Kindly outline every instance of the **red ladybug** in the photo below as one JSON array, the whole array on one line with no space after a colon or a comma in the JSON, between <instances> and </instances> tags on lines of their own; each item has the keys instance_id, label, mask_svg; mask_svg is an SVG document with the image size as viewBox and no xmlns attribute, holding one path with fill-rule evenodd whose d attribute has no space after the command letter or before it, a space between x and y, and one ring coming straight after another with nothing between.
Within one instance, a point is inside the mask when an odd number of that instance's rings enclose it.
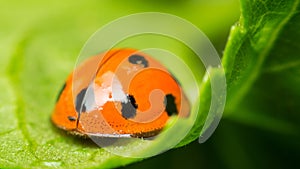
<instances>
[{"instance_id":1,"label":"red ladybug","mask_svg":"<svg viewBox=\"0 0 300 169\"><path fill-rule=\"evenodd\" d=\"M52 116L52 122L58 127L76 134L104 137L149 137L157 135L165 126L170 116L177 115L180 117L188 117L190 108L190 105L179 84L163 65L149 56L134 49L115 49L94 57L89 58L78 67L67 79L58 98L56 106Z\"/></svg>"}]
</instances>

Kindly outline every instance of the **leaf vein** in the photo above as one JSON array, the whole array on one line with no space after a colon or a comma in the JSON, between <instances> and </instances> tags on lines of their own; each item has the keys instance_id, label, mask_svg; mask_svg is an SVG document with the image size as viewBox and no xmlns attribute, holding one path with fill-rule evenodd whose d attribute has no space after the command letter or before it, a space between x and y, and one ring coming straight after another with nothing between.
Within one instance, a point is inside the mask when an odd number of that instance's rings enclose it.
<instances>
[{"instance_id":1,"label":"leaf vein","mask_svg":"<svg viewBox=\"0 0 300 169\"><path fill-rule=\"evenodd\" d=\"M14 101L16 106L15 110L15 114L17 121L17 127L21 132L24 139L28 144L28 149L31 154L37 159L38 159L35 155L36 143L30 137L30 135L27 129L26 122L25 107L25 103L21 93L22 93L22 88L20 80L22 70L23 70L24 57L25 53L25 47L30 39L30 33L26 33L24 34L27 35L20 39L20 40L16 45L15 49L10 58L8 65L6 69L6 76L8 77L8 81L13 90L14 94L16 97Z\"/></svg>"}]
</instances>

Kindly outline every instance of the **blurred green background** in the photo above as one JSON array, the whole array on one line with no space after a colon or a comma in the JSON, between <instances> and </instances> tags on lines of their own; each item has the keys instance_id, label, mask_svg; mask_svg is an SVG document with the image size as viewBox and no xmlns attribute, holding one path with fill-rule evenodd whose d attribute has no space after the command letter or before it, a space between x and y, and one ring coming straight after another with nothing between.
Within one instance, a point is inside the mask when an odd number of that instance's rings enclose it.
<instances>
[{"instance_id":1,"label":"blurred green background","mask_svg":"<svg viewBox=\"0 0 300 169\"><path fill-rule=\"evenodd\" d=\"M35 59L31 66L37 71L44 70L41 66L47 63L50 70L45 75L49 81L34 81L33 85L43 85L52 82L50 91L58 91L67 76L73 68L77 57L86 40L98 29L102 26L113 20L126 15L139 12L164 12L173 14L188 20L201 29L210 39L221 56L224 49L231 26L239 20L240 8L238 0L133 0L129 1L125 0L79 1L66 0L42 1L33 0L21 1L15 0L7 1L1 0L0 11L0 73L4 72L12 56L19 51L20 44L26 57L21 59ZM267 168L293 168L299 161L299 141L281 132L250 123L242 118L233 117L225 115L213 136L207 142L200 144L196 141L183 147L175 149L143 161L126 166L126 168L205 168L209 169L216 168L240 169ZM49 107L44 108L50 117L51 109L55 103L55 94L50 94L42 97L49 102ZM32 91L35 95L41 95L31 87L27 86L28 91ZM37 100L29 105L33 107L39 104ZM45 97L51 95L51 99ZM36 63L44 63L39 65Z\"/></svg>"}]
</instances>

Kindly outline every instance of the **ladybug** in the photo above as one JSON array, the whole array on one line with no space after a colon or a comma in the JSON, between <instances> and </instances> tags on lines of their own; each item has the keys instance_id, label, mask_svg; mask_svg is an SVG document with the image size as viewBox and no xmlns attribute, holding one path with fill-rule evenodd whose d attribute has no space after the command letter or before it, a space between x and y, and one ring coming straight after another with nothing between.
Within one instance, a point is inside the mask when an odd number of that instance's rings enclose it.
<instances>
[{"instance_id":1,"label":"ladybug","mask_svg":"<svg viewBox=\"0 0 300 169\"><path fill-rule=\"evenodd\" d=\"M164 128L170 116L176 116L186 118L189 116L190 105L178 82L164 66L154 59L144 53L134 49L113 49L101 54L87 59L74 70L68 77L57 99L57 102L53 113L51 119L55 126L72 133L86 136L109 137L132 137L145 138L155 136Z\"/></svg>"}]
</instances>

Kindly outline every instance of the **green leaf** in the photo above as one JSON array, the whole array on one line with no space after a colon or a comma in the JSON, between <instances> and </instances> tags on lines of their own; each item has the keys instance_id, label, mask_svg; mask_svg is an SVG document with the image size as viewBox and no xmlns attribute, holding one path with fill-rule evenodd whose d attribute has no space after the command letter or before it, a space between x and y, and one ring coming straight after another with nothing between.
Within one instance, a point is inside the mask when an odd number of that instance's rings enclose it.
<instances>
[{"instance_id":1,"label":"green leaf","mask_svg":"<svg viewBox=\"0 0 300 169\"><path fill-rule=\"evenodd\" d=\"M226 113L225 115L236 120L265 129L286 134L298 135L299 123L300 118L299 113L299 105L296 98L300 98L300 92L299 88L300 84L299 77L300 66L299 63L300 59L298 50L299 46L298 40L300 37L300 20L299 13L300 5L298 0L290 1L279 1L277 2L264 0L266 1L242 1L242 16L239 23L232 28L231 35L226 48L223 61L226 70L228 86L228 97Z\"/></svg>"},{"instance_id":2,"label":"green leaf","mask_svg":"<svg viewBox=\"0 0 300 169\"><path fill-rule=\"evenodd\" d=\"M223 61L227 76L228 92L227 103L223 121L224 125L220 130L220 134L216 139L216 147L222 157L221 160L226 167L235 169L242 168L295 168L296 163L300 149L300 136L299 132L300 126L300 108L299 104L300 92L300 67L299 63L300 59L298 38L300 38L300 0L282 1L261 0L253 1L241 0L242 14L240 21L233 27L225 51ZM230 151L230 157L227 156Z\"/></svg>"}]
</instances>

